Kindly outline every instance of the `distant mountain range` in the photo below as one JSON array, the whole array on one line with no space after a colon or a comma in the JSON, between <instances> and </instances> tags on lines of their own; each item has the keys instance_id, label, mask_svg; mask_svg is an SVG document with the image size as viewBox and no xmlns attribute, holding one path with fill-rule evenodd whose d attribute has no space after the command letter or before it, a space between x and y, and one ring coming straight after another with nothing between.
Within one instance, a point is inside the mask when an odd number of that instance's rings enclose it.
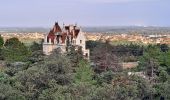
<instances>
[{"instance_id":1,"label":"distant mountain range","mask_svg":"<svg viewBox=\"0 0 170 100\"><path fill-rule=\"evenodd\" d=\"M106 33L111 34L115 33L113 34L132 33L148 34L170 34L170 27L152 27L136 26L111 26L107 27L106 26L102 27L82 27L82 31L90 33ZM36 32L41 33L45 33L49 32L50 28L36 27L31 27L27 28L21 27L0 27L0 33L32 33Z\"/></svg>"}]
</instances>

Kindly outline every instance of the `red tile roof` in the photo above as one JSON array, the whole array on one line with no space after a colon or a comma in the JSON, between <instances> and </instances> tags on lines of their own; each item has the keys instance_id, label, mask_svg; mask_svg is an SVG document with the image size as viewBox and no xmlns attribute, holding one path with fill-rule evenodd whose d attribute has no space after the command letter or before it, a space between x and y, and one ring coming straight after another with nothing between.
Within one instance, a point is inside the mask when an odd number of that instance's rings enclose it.
<instances>
[{"instance_id":1,"label":"red tile roof","mask_svg":"<svg viewBox=\"0 0 170 100\"><path fill-rule=\"evenodd\" d=\"M55 33L58 32L62 32L62 31L59 25L58 26L58 22L56 22L53 28L53 32Z\"/></svg>"},{"instance_id":2,"label":"red tile roof","mask_svg":"<svg viewBox=\"0 0 170 100\"><path fill-rule=\"evenodd\" d=\"M51 41L54 45L54 39L56 38L58 40L58 38L61 38L63 44L64 42L65 44L65 40L67 36L67 34L66 32L62 32L62 31L58 23L59 22L56 22L52 30L51 29L47 37L47 39L48 43L50 38L51 40ZM73 30L72 29L70 33L70 26L66 26L64 27L66 31L67 29L69 33L68 34L69 35L71 35L71 39L76 38L78 35L80 31L80 29L76 29L76 27L75 25ZM61 33L60 37L57 37L56 37L55 32L56 34L57 32ZM75 34L73 36L73 31Z\"/></svg>"}]
</instances>

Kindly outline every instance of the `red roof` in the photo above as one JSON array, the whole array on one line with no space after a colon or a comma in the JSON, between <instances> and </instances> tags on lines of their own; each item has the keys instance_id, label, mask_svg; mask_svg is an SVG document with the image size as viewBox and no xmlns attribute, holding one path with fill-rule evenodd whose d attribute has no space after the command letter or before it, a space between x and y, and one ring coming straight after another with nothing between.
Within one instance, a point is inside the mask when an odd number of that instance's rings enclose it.
<instances>
[{"instance_id":1,"label":"red roof","mask_svg":"<svg viewBox=\"0 0 170 100\"><path fill-rule=\"evenodd\" d=\"M75 29L75 35L77 38L79 31L80 33L80 29Z\"/></svg>"},{"instance_id":2,"label":"red roof","mask_svg":"<svg viewBox=\"0 0 170 100\"><path fill-rule=\"evenodd\" d=\"M55 38L58 38L56 39L61 38L63 44L64 42L65 44L65 40L67 36L67 33L66 32L62 32L62 31L58 23L59 22L56 22L53 28L52 27L52 31L51 29L47 37L47 39L48 43L50 38L51 40L51 42L54 43ZM76 26L74 26L74 30L73 30L72 29L70 33L70 28L69 26L65 26L65 29L68 30L69 34L70 36L71 34L71 39L73 39L73 36L75 39L77 37L79 32L80 32L80 29L76 29ZM57 36L54 34L58 32L62 33L61 34L59 37L55 37ZM74 37L73 35L73 31L75 33Z\"/></svg>"},{"instance_id":3,"label":"red roof","mask_svg":"<svg viewBox=\"0 0 170 100\"><path fill-rule=\"evenodd\" d=\"M58 26L58 22L56 22L53 28L53 32L55 33L58 32L62 32L62 31L59 25Z\"/></svg>"}]
</instances>

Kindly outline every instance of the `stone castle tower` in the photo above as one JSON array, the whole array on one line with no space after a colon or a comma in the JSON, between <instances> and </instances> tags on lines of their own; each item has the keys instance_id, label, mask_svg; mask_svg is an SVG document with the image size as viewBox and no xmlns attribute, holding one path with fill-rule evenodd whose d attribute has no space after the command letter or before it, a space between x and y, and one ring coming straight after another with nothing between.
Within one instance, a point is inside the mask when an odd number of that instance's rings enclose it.
<instances>
[{"instance_id":1,"label":"stone castle tower","mask_svg":"<svg viewBox=\"0 0 170 100\"><path fill-rule=\"evenodd\" d=\"M73 46L78 47L78 46L82 48L83 56L87 59L89 59L89 51L90 50L86 49L86 40L85 33L84 33L80 30L82 29L76 26L78 25L71 25L65 26L64 24L62 30L58 23L55 23L55 24L48 34L45 37L43 45L43 50L44 54L48 55L55 49L60 48L63 53L67 51L68 46Z\"/></svg>"}]
</instances>

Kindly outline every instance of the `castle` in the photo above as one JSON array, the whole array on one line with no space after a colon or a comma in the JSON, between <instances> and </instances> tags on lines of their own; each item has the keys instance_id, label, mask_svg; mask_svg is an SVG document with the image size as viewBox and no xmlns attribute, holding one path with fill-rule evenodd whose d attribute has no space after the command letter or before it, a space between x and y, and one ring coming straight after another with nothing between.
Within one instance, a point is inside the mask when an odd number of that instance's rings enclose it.
<instances>
[{"instance_id":1,"label":"castle","mask_svg":"<svg viewBox=\"0 0 170 100\"><path fill-rule=\"evenodd\" d=\"M68 47L72 46L77 47L81 47L83 55L86 59L89 59L89 51L90 50L86 49L86 40L85 33L84 33L80 30L82 29L76 26L78 25L71 25L65 26L64 24L62 28L61 28L58 23L57 21L55 24L48 34L46 34L43 45L43 50L44 54L49 55L50 55L53 50L59 48L62 50L60 51L64 53L68 51Z\"/></svg>"}]
</instances>

